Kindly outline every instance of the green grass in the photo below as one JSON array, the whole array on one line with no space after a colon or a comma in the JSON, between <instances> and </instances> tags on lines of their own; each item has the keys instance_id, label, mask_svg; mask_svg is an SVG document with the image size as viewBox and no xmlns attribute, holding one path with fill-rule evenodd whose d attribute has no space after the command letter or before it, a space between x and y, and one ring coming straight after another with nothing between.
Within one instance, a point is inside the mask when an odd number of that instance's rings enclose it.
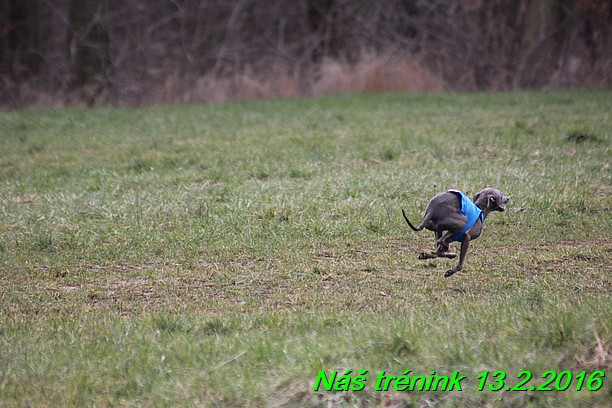
<instances>
[{"instance_id":1,"label":"green grass","mask_svg":"<svg viewBox=\"0 0 612 408\"><path fill-rule=\"evenodd\" d=\"M347 96L211 106L157 107L153 108L0 112L0 406L380 406L404 399L412 406L605 406L612 396L610 381L612 361L611 173L612 95L609 91L538 93ZM507 212L491 214L482 236L471 245L464 270L447 280L442 275L456 260L417 261L419 251L432 249L432 234L410 232L400 214L403 207L415 222L433 195L452 186L473 195L485 186L497 187L512 197ZM523 369L534 374L528 386L540 386L545 371L606 372L601 390L576 392L576 378L568 391L477 391L480 372L504 370L512 387ZM419 374L449 375L456 370L467 377L463 391L374 391L378 372L399 375L407 369ZM364 391L313 391L318 372L349 371L369 370Z\"/></svg>"}]
</instances>

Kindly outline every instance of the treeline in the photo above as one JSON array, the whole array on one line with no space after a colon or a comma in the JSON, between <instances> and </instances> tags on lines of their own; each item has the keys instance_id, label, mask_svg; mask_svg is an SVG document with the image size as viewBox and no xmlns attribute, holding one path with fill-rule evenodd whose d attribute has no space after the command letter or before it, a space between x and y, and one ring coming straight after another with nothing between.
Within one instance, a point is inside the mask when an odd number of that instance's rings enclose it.
<instances>
[{"instance_id":1,"label":"treeline","mask_svg":"<svg viewBox=\"0 0 612 408\"><path fill-rule=\"evenodd\" d=\"M527 88L610 87L612 80L612 3L608 0L204 0L0 0L0 106L9 107L33 105L138 105L154 103L220 102L229 100L361 91L504 90Z\"/></svg>"}]
</instances>

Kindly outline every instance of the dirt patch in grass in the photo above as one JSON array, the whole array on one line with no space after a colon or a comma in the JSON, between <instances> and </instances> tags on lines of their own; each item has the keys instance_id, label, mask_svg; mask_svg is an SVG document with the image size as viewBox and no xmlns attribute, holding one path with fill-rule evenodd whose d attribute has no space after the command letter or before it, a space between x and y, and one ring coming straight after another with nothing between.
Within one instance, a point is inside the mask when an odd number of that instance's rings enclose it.
<instances>
[{"instance_id":1,"label":"dirt patch in grass","mask_svg":"<svg viewBox=\"0 0 612 408\"><path fill-rule=\"evenodd\" d=\"M600 142L600 138L596 135L592 133L583 131L577 131L573 131L568 134L566 138L566 141L577 144L590 142L595 143Z\"/></svg>"},{"instance_id":2,"label":"dirt patch in grass","mask_svg":"<svg viewBox=\"0 0 612 408\"><path fill-rule=\"evenodd\" d=\"M138 270L153 269L163 267L179 267L182 265L178 263L169 262L167 263L146 263L124 264L86 264L79 266L85 269L96 270L120 270L124 271L133 270Z\"/></svg>"},{"instance_id":3,"label":"dirt patch in grass","mask_svg":"<svg viewBox=\"0 0 612 408\"><path fill-rule=\"evenodd\" d=\"M595 333L595 342L591 345L581 347L580 354L576 357L577 369L592 371L597 370L604 370L609 372L612 368L612 342L608 340L603 340Z\"/></svg>"}]
</instances>

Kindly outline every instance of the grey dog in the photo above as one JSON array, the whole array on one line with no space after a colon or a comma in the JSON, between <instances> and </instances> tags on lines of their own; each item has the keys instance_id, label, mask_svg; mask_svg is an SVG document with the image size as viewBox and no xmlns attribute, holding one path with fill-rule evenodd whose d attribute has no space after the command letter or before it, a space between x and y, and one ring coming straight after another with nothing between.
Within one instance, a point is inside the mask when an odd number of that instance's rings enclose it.
<instances>
[{"instance_id":1,"label":"grey dog","mask_svg":"<svg viewBox=\"0 0 612 408\"><path fill-rule=\"evenodd\" d=\"M425 228L435 233L437 249L431 253L421 253L418 259L428 259L440 257L454 258L457 254L447 252L450 243L454 241L461 241L461 246L459 264L454 268L447 271L444 276L448 277L461 270L462 270L467 252L471 241L479 237L482 231L484 221L489 213L493 211L505 211L505 206L510 200L500 191L493 188L485 188L474 196L473 201L460 191L451 189L434 196L429 203L425 211L423 220L418 227L413 226L402 208L402 213L409 226L415 231L420 231Z\"/></svg>"}]
</instances>

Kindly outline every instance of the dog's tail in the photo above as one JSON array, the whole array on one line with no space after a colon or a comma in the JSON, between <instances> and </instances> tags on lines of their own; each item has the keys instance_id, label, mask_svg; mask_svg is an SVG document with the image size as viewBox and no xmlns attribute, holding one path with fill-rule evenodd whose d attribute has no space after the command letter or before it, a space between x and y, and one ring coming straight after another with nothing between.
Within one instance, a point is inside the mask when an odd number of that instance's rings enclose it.
<instances>
[{"instance_id":1,"label":"dog's tail","mask_svg":"<svg viewBox=\"0 0 612 408\"><path fill-rule=\"evenodd\" d=\"M421 231L424 227L424 225L422 224L418 227L413 226L411 222L409 220L404 210L402 208L402 213L404 218L413 231Z\"/></svg>"}]
</instances>

